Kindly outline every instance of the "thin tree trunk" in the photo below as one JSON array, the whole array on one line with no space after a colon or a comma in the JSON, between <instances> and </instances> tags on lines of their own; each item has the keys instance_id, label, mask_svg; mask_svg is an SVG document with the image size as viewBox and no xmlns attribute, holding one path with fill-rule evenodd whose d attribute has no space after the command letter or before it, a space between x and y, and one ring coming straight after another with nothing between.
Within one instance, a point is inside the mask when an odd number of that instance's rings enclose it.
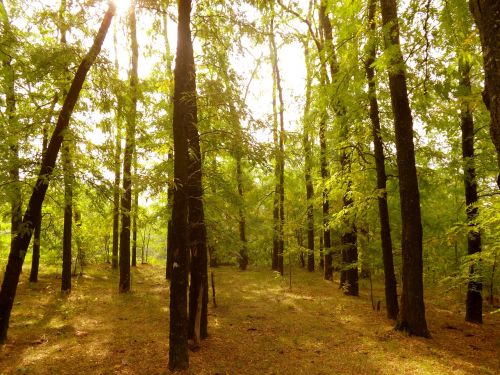
<instances>
[{"instance_id":1,"label":"thin tree trunk","mask_svg":"<svg viewBox=\"0 0 500 375\"><path fill-rule=\"evenodd\" d=\"M15 79L15 72L12 66L12 57L7 49L5 53L3 43L10 49L15 43L15 40L6 9L2 1L0 1L0 13L2 25L2 47L0 50L0 57L4 74L5 90L5 113L8 123L8 137L7 141L9 146L9 167L8 165L10 182L8 192L11 209L11 252L12 250L12 244L22 220L22 197L19 168L20 167L19 154L19 136L17 132L19 128L16 110Z\"/></svg>"},{"instance_id":2,"label":"thin tree trunk","mask_svg":"<svg viewBox=\"0 0 500 375\"><path fill-rule=\"evenodd\" d=\"M193 338L196 342L208 336L208 276L207 235L204 214L202 174L202 159L198 126L196 95L196 82L195 78L196 70L191 42L190 43L189 53L186 57L187 71L189 76L188 89L184 92L185 100L190 101L190 121L186 122L186 132L188 139L190 160L188 171L189 213L188 217L189 227L189 235L191 254L191 260L189 298L189 337ZM199 324L196 324L198 314L201 314L199 318Z\"/></svg>"},{"instance_id":3,"label":"thin tree trunk","mask_svg":"<svg viewBox=\"0 0 500 375\"><path fill-rule=\"evenodd\" d=\"M174 234L172 227L172 217L170 217L167 224L168 228L167 239L167 249L166 272L166 279L169 280L171 279L172 269L173 249L172 251L172 238ZM167 204L170 214L173 208L174 190L173 186L170 182L167 189ZM168 156L168 160L173 160L173 153L169 152Z\"/></svg>"},{"instance_id":4,"label":"thin tree trunk","mask_svg":"<svg viewBox=\"0 0 500 375\"><path fill-rule=\"evenodd\" d=\"M273 71L273 92L277 91L279 104L277 111L279 118L278 145L277 156L277 165L278 179L277 183L278 199L279 224L278 241L277 265L277 269L282 276L284 272L284 261L283 257L284 251L284 226L285 222L284 207L284 139L285 135L284 124L284 109L283 92L281 84L281 79L278 61L278 51L276 45L273 30L274 32L274 19L271 19L271 32L270 36L271 60ZM273 96L273 107L276 107L276 98Z\"/></svg>"},{"instance_id":5,"label":"thin tree trunk","mask_svg":"<svg viewBox=\"0 0 500 375\"><path fill-rule=\"evenodd\" d=\"M120 235L119 258L120 271L119 290L120 294L130 290L130 247L132 192L132 177L131 173L133 158L135 147L135 134L137 109L138 61L138 49L135 12L136 6L135 0L131 0L128 17L130 30L131 52L132 52L130 76L130 97L127 103L127 114L126 135L123 174L123 194L121 202L121 230Z\"/></svg>"},{"instance_id":6,"label":"thin tree trunk","mask_svg":"<svg viewBox=\"0 0 500 375\"><path fill-rule=\"evenodd\" d=\"M309 49L306 41L304 47L305 62L307 71L306 84L306 100L304 110L303 137L304 159L305 170L304 172L305 178L307 206L307 246L308 250L307 261L307 268L309 272L313 272L315 267L314 250L314 208L313 204L314 194L314 190L312 178L312 156L310 134L310 126L311 116L310 112L311 98L312 74L311 75Z\"/></svg>"},{"instance_id":7,"label":"thin tree trunk","mask_svg":"<svg viewBox=\"0 0 500 375\"><path fill-rule=\"evenodd\" d=\"M72 146L73 139L70 128L65 132L62 147L62 160L64 187L64 215L63 238L62 261L61 293L69 293L71 290L71 275L72 253L72 233L73 185ZM61 36L61 44L64 49L67 45L66 38L67 25L65 24L66 0L62 0L59 9L59 20L60 22L59 29ZM65 78L69 76L69 70L64 68ZM66 96L66 86L63 89L63 96ZM64 87L67 82L63 82Z\"/></svg>"},{"instance_id":8,"label":"thin tree trunk","mask_svg":"<svg viewBox=\"0 0 500 375\"><path fill-rule=\"evenodd\" d=\"M396 329L405 331L412 335L430 337L426 322L423 289L422 231L420 203L413 137L413 124L407 89L405 73L405 65L400 46L398 21L396 0L381 0L381 4L383 23L387 29L384 36L386 48L390 50L391 65L388 69L392 108L393 109L400 194L402 225L402 254L403 260L401 308L399 314Z\"/></svg>"},{"instance_id":9,"label":"thin tree trunk","mask_svg":"<svg viewBox=\"0 0 500 375\"><path fill-rule=\"evenodd\" d=\"M498 168L500 172L500 36L500 1L496 0L469 0L469 5L479 31L484 59L485 85L485 89L483 95L483 99L490 113L491 122L490 125L490 134L494 145L496 149ZM500 173L497 178L497 184L500 189Z\"/></svg>"},{"instance_id":10,"label":"thin tree trunk","mask_svg":"<svg viewBox=\"0 0 500 375\"><path fill-rule=\"evenodd\" d=\"M168 8L171 2L167 0L164 3L163 32L165 47L165 53L164 57L166 66L166 75L169 82L173 81L173 75L172 66L173 58L168 37ZM172 216L170 215L167 225L167 248L166 271L166 279L170 281L172 270L172 246L171 248L173 234L172 227ZM174 192L173 185L169 183L167 191L167 208L171 214L172 210ZM169 92L169 100L167 106L167 112L169 115L168 122L172 121L170 115L172 113L173 91ZM167 156L169 161L173 161L173 153L170 149ZM173 169L169 170L169 175L173 173Z\"/></svg>"},{"instance_id":11,"label":"thin tree trunk","mask_svg":"<svg viewBox=\"0 0 500 375\"><path fill-rule=\"evenodd\" d=\"M481 252L481 235L476 223L479 212L477 205L478 199L474 153L474 125L472 112L470 104L467 98L462 99L460 115L461 119L462 141L462 151L465 193L467 220L469 227L467 242L469 255L474 255ZM482 292L483 286L480 278L479 261L472 261L470 268L470 278L468 284L466 303L466 311L465 320L474 323L482 323ZM470 96L472 91L470 77L470 66L467 62L459 61L460 85L463 91L465 97Z\"/></svg>"},{"instance_id":12,"label":"thin tree trunk","mask_svg":"<svg viewBox=\"0 0 500 375\"><path fill-rule=\"evenodd\" d=\"M94 62L100 51L115 11L115 5L111 2L92 46L81 62L78 68L59 115L58 120L41 165L39 174L22 221L24 230L16 234L11 249L0 293L0 343L5 343L9 324L10 316L25 255L27 251L36 222L40 220L41 208L63 139L65 131L68 127L69 121L77 101L88 71Z\"/></svg>"},{"instance_id":13,"label":"thin tree trunk","mask_svg":"<svg viewBox=\"0 0 500 375\"><path fill-rule=\"evenodd\" d=\"M64 138L62 149L62 159L64 179L64 218L63 239L62 262L61 292L68 293L71 291L71 275L72 253L72 245L73 201L73 170L71 152L72 154L72 137L69 130L64 134Z\"/></svg>"},{"instance_id":14,"label":"thin tree trunk","mask_svg":"<svg viewBox=\"0 0 500 375\"><path fill-rule=\"evenodd\" d=\"M189 260L188 195L187 191L189 162L188 149L188 127L197 111L196 102L193 97L196 89L195 78L192 74L194 69L193 47L192 46L190 24L191 0L179 0L178 5L178 32L176 62L174 74L174 106L173 110L174 160L174 170L175 186L172 216L172 230L176 235L172 237L172 246L175 250L172 255L172 271L170 289L170 323L169 346L169 362L168 366L170 370L183 370L189 367L188 346L188 325L187 302Z\"/></svg>"},{"instance_id":15,"label":"thin tree trunk","mask_svg":"<svg viewBox=\"0 0 500 375\"><path fill-rule=\"evenodd\" d=\"M118 269L118 263L119 239L120 227L120 182L121 178L120 176L121 172L122 134L122 122L123 100L121 92L116 92L117 104L115 113L116 129L114 155L114 173L113 196L113 218L112 241L112 262L111 260L112 269ZM118 61L117 38L116 23L119 22L115 19L113 40L115 55L115 69L117 73L117 80L118 78L119 66Z\"/></svg>"},{"instance_id":16,"label":"thin tree trunk","mask_svg":"<svg viewBox=\"0 0 500 375\"><path fill-rule=\"evenodd\" d=\"M394 270L392 245L386 185L387 179L385 168L385 160L379 115L379 111L376 88L375 71L373 65L376 58L376 42L375 38L376 24L375 20L376 8L376 0L370 0L369 3L368 23L370 30L365 68L368 84L368 92L370 104L370 115L374 145L374 149L377 178L378 201L380 224L380 232L382 247L385 282L385 291L387 318L396 320L399 310L397 295L397 284Z\"/></svg>"},{"instance_id":17,"label":"thin tree trunk","mask_svg":"<svg viewBox=\"0 0 500 375\"><path fill-rule=\"evenodd\" d=\"M41 235L42 215L41 215L39 220L36 224L34 230L34 237L33 248L32 261L30 273L30 282L37 282L38 280L39 267L40 253L40 239ZM48 127L44 125L43 129L42 152L41 157L42 161L47 150L48 138ZM49 124L52 120L54 109L58 101L58 95L56 94L53 99L49 112L49 116L47 117L47 121Z\"/></svg>"},{"instance_id":18,"label":"thin tree trunk","mask_svg":"<svg viewBox=\"0 0 500 375\"><path fill-rule=\"evenodd\" d=\"M346 215L343 226L344 228L341 237L341 245L342 263L340 279L340 285L346 294L355 296L358 295L358 271L357 234L356 225L354 219ZM322 0L319 10L320 23L324 36L324 57L329 64L332 83L338 85L340 81L338 76L339 66L333 41L333 35L331 22L327 13L326 1ZM351 159L351 155L344 146L341 155L341 171L346 184L345 191L343 195L343 210L349 210L354 204L351 191L351 179L350 175ZM349 131L347 121L345 117L346 110L340 101L338 97L334 96L332 102L333 110L335 114L340 120L340 127L341 139L347 143L349 140ZM325 268L325 278L333 279L333 266L330 271Z\"/></svg>"},{"instance_id":19,"label":"thin tree trunk","mask_svg":"<svg viewBox=\"0 0 500 375\"><path fill-rule=\"evenodd\" d=\"M271 62L273 66L273 79L272 96L273 118L273 150L275 162L274 170L275 186L273 198L273 241L272 264L272 269L278 271L279 269L279 255L281 226L280 219L280 188L279 181L280 177L279 146L278 119L278 110L276 90L276 82L274 68L274 59L273 55L275 50L273 46L274 32L274 18L272 17L270 25L269 48L270 48Z\"/></svg>"},{"instance_id":20,"label":"thin tree trunk","mask_svg":"<svg viewBox=\"0 0 500 375\"><path fill-rule=\"evenodd\" d=\"M139 191L136 184L134 191L134 197L132 215L133 215L132 224L133 231L132 234L132 254L131 265L136 268L137 262L137 222L139 206L138 207L139 201ZM138 173L137 150L135 150L134 155L134 169L135 181L138 181Z\"/></svg>"},{"instance_id":21,"label":"thin tree trunk","mask_svg":"<svg viewBox=\"0 0 500 375\"><path fill-rule=\"evenodd\" d=\"M244 206L243 186L242 163L242 153L241 149L238 149L236 157L236 170L237 182L238 194L240 199L239 208L239 227L240 247L241 245L239 256L239 268L242 270L246 270L249 261L248 256L247 246L246 231L246 226ZM241 136L239 142L236 147L241 148ZM238 122L239 131L241 132L240 124Z\"/></svg>"}]
</instances>

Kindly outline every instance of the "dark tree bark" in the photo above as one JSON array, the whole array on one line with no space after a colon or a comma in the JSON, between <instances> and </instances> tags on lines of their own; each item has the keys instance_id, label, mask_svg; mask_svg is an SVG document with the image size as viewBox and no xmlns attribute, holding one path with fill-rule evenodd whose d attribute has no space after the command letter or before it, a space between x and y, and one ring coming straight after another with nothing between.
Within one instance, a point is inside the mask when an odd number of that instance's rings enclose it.
<instances>
[{"instance_id":1,"label":"dark tree bark","mask_svg":"<svg viewBox=\"0 0 500 375\"><path fill-rule=\"evenodd\" d=\"M471 95L470 66L467 62L459 62L460 84L465 98L461 99L461 109L460 114L461 120L462 142L462 155L463 161L465 193L467 220L469 227L467 242L469 255L473 255L481 252L481 235L476 221L479 213L476 205L478 201L477 187L474 154L474 127L473 116L470 104L466 98ZM465 320L474 323L482 323L482 284L479 271L476 267L477 263L473 262L470 267L470 278L467 291Z\"/></svg>"},{"instance_id":2,"label":"dark tree bark","mask_svg":"<svg viewBox=\"0 0 500 375\"><path fill-rule=\"evenodd\" d=\"M77 101L88 71L94 62L100 51L115 11L115 6L111 1L93 44L89 51L83 59L78 68L60 112L56 126L41 164L40 171L21 224L23 230L18 232L13 241L0 293L0 343L5 343L7 336L10 316L22 267L35 225L40 220L41 208L55 164L71 115Z\"/></svg>"},{"instance_id":3,"label":"dark tree bark","mask_svg":"<svg viewBox=\"0 0 500 375\"><path fill-rule=\"evenodd\" d=\"M137 107L138 65L138 50L135 9L136 7L135 0L132 0L130 6L128 17L130 30L131 52L132 52L130 76L130 96L128 101L127 99L126 135L123 170L123 194L121 202L121 230L120 235L119 258L120 271L119 290L120 294L130 290L130 249L132 190L132 177L131 172L134 152L135 150L135 140Z\"/></svg>"},{"instance_id":4,"label":"dark tree bark","mask_svg":"<svg viewBox=\"0 0 500 375\"><path fill-rule=\"evenodd\" d=\"M278 242L277 270L278 270L282 276L284 272L284 261L283 257L284 251L284 226L285 222L284 207L284 139L285 135L284 126L284 109L283 92L281 84L281 79L278 61L278 52L273 34L270 35L271 59L273 74L273 91L278 93L278 105L277 112L279 116L278 147L277 154L278 176L277 186L278 196L279 225ZM271 30L274 30L274 19L271 19ZM273 106L276 106L275 99L273 96Z\"/></svg>"},{"instance_id":5,"label":"dark tree bark","mask_svg":"<svg viewBox=\"0 0 500 375\"><path fill-rule=\"evenodd\" d=\"M490 134L494 145L496 149L498 168L500 170L500 39L499 35L500 31L500 1L496 0L469 0L469 6L479 31L484 59L485 83L485 87L483 95L483 99L490 113L491 120L490 127ZM497 181L497 184L500 189L500 172Z\"/></svg>"},{"instance_id":6,"label":"dark tree bark","mask_svg":"<svg viewBox=\"0 0 500 375\"><path fill-rule=\"evenodd\" d=\"M365 68L368 84L368 93L370 105L370 118L372 126L372 130L377 178L378 201L380 224L380 232L382 248L385 282L386 313L389 319L396 319L399 311L397 296L397 286L394 268L392 244L386 186L387 178L385 168L385 158L382 140L376 86L375 71L373 65L376 58L376 41L374 36L376 29L375 15L376 13L376 0L370 0L368 12L368 24L370 31L367 49L367 57L365 63Z\"/></svg>"},{"instance_id":7,"label":"dark tree bark","mask_svg":"<svg viewBox=\"0 0 500 375\"><path fill-rule=\"evenodd\" d=\"M64 186L64 213L63 236L62 261L61 288L61 292L68 293L71 291L71 275L72 253L72 227L73 221L72 217L73 213L73 174L71 150L72 138L71 130L68 128L65 133L62 148L62 163ZM67 6L66 0L61 0L59 11L59 30L61 37L60 41L63 48L67 47L66 35L67 27L65 21L65 14ZM64 68L64 76L69 82L69 71L67 67ZM66 88L63 86L63 96L66 96Z\"/></svg>"},{"instance_id":8,"label":"dark tree bark","mask_svg":"<svg viewBox=\"0 0 500 375\"><path fill-rule=\"evenodd\" d=\"M64 136L62 152L62 159L64 179L64 217L63 238L62 261L61 291L68 294L71 290L71 275L72 253L72 245L73 203L73 171L71 154L72 138L69 128Z\"/></svg>"},{"instance_id":9,"label":"dark tree bark","mask_svg":"<svg viewBox=\"0 0 500 375\"><path fill-rule=\"evenodd\" d=\"M114 173L113 196L113 215L112 238L112 259L111 261L112 269L118 269L118 261L120 225L120 201L121 161L122 145L121 147L122 139L122 118L123 102L122 93L118 92L116 93L117 103L115 115L116 120L116 130L114 154ZM117 45L116 24L116 20L113 38L115 53L115 68L117 72L119 71L118 56Z\"/></svg>"},{"instance_id":10,"label":"dark tree bark","mask_svg":"<svg viewBox=\"0 0 500 375\"><path fill-rule=\"evenodd\" d=\"M189 78L188 91L184 92L185 100L191 101L190 112L190 120L186 125L186 132L188 139L190 159L188 173L189 213L188 217L189 227L189 235L191 254L191 260L189 298L189 337L193 338L195 346L199 345L200 339L206 338L208 334L207 329L208 283L207 268L208 264L207 249L207 236L204 216L202 174L202 163L199 134L197 126L196 82L195 77L196 72L192 46L186 60Z\"/></svg>"},{"instance_id":11,"label":"dark tree bark","mask_svg":"<svg viewBox=\"0 0 500 375\"><path fill-rule=\"evenodd\" d=\"M310 115L311 96L312 76L310 66L309 50L306 42L304 49L307 70L306 85L306 99L304 111L303 138L303 142L305 163L305 169L304 173L305 177L307 208L307 246L308 250L307 261L307 268L309 272L313 272L315 267L314 250L314 207L313 203L314 195L314 190L312 178L312 156L309 124L311 113Z\"/></svg>"},{"instance_id":12,"label":"dark tree bark","mask_svg":"<svg viewBox=\"0 0 500 375\"><path fill-rule=\"evenodd\" d=\"M400 46L396 0L381 0L381 4L383 23L386 29L384 37L386 48L390 49L391 65L388 69L392 108L394 116L394 121L400 193L402 224L402 255L403 259L401 308L399 314L396 329L405 331L411 335L430 337L426 322L423 289L422 229L419 192L413 138L413 124L407 89L405 71L405 65Z\"/></svg>"},{"instance_id":13,"label":"dark tree bark","mask_svg":"<svg viewBox=\"0 0 500 375\"><path fill-rule=\"evenodd\" d=\"M189 365L188 348L188 326L187 299L189 256L188 205L188 192L187 192L189 160L188 151L188 128L197 112L196 103L193 97L196 88L193 74L194 64L190 25L191 0L178 0L178 33L176 59L174 75L174 97L173 120L174 150L174 172L175 186L172 216L172 230L176 235L172 237L172 272L170 288L170 322L169 345L169 370L180 370L187 369Z\"/></svg>"},{"instance_id":14,"label":"dark tree bark","mask_svg":"<svg viewBox=\"0 0 500 375\"><path fill-rule=\"evenodd\" d=\"M42 220L42 215L40 215L40 219L36 224L34 230L34 237L33 248L32 261L30 273L30 282L37 282L39 270L41 230ZM47 150L48 138L48 131L47 126L44 126L43 129L42 152L42 157L41 159L42 161ZM55 106L58 101L58 95L55 95L50 108L49 115L47 118L47 122L50 123L52 119Z\"/></svg>"}]
</instances>

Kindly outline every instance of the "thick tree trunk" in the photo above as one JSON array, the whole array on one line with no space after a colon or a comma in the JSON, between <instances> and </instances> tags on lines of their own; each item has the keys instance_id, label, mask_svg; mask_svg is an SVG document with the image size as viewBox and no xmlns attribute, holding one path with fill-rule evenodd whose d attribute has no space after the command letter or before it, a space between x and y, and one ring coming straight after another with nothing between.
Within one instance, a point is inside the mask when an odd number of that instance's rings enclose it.
<instances>
[{"instance_id":1,"label":"thick tree trunk","mask_svg":"<svg viewBox=\"0 0 500 375\"><path fill-rule=\"evenodd\" d=\"M127 114L126 135L123 174L123 194L121 202L121 225L119 253L120 276L119 285L119 292L124 293L130 291L130 249L132 190L132 177L131 173L132 167L133 157L135 149L136 115L138 88L138 49L135 11L136 7L135 0L132 0L130 5L128 19L130 30L131 52L132 52L130 76L130 97L127 103Z\"/></svg>"},{"instance_id":2,"label":"thick tree trunk","mask_svg":"<svg viewBox=\"0 0 500 375\"><path fill-rule=\"evenodd\" d=\"M462 101L460 115L461 119L462 141L462 151L466 207L467 219L469 227L467 242L469 255L473 255L481 252L481 235L476 223L479 212L477 206L478 198L475 165L474 154L474 125L472 112L470 104L466 98L471 95L470 66L467 62L459 62L460 84L465 97ZM478 267L479 261L473 261L470 267L470 280L468 284L466 303L466 311L465 320L474 323L482 323L482 284Z\"/></svg>"},{"instance_id":3,"label":"thick tree trunk","mask_svg":"<svg viewBox=\"0 0 500 375\"><path fill-rule=\"evenodd\" d=\"M122 93L118 92L116 94L117 100L117 104L115 113L116 129L114 156L114 173L113 196L113 215L112 238L112 259L111 261L112 269L118 269L118 260L120 225L120 182L121 178L120 176L121 172L122 134L122 116L123 104ZM115 54L115 68L118 76L119 67L118 60L116 25L117 20L115 20L115 25L113 39Z\"/></svg>"},{"instance_id":4,"label":"thick tree trunk","mask_svg":"<svg viewBox=\"0 0 500 375\"><path fill-rule=\"evenodd\" d=\"M402 251L403 263L401 307L398 318L396 329L405 331L412 335L429 337L425 315L425 309L423 292L422 230L420 204L413 138L413 124L407 89L405 73L405 65L402 54L399 39L399 31L396 0L381 0L383 24L387 29L384 34L386 49L390 49L391 65L388 69L392 108L393 109L399 181L402 224Z\"/></svg>"},{"instance_id":5,"label":"thick tree trunk","mask_svg":"<svg viewBox=\"0 0 500 375\"><path fill-rule=\"evenodd\" d=\"M387 178L385 168L385 160L379 115L379 111L376 88L375 71L373 65L376 58L376 42L375 38L376 24L375 20L376 8L376 0L369 0L368 24L370 29L369 39L367 49L367 58L365 64L365 68L368 84L368 93L370 105L370 117L372 126L372 130L377 178L378 201L380 224L380 232L382 248L385 282L386 313L389 319L396 319L399 311L397 296L397 284L394 270L392 245L386 185Z\"/></svg>"},{"instance_id":6,"label":"thick tree trunk","mask_svg":"<svg viewBox=\"0 0 500 375\"><path fill-rule=\"evenodd\" d=\"M173 125L174 143L174 170L175 186L172 216L172 230L176 235L172 237L172 249L176 249L172 252L172 272L170 288L170 322L169 345L169 362L168 366L170 370L183 370L189 367L188 346L188 327L187 298L189 259L188 202L188 192L187 192L189 160L188 151L188 129L197 111L194 95L196 88L193 74L194 64L190 25L191 0L178 0L178 31L176 61L174 75L175 86L174 91Z\"/></svg>"},{"instance_id":7,"label":"thick tree trunk","mask_svg":"<svg viewBox=\"0 0 500 375\"><path fill-rule=\"evenodd\" d=\"M496 0L469 0L469 5L479 31L484 59L485 83L485 89L483 95L483 99L490 113L491 120L490 127L490 134L494 145L496 149L498 168L500 170L500 39L499 35L500 31L500 1ZM500 172L497 181L497 184L500 189Z\"/></svg>"},{"instance_id":8,"label":"thick tree trunk","mask_svg":"<svg viewBox=\"0 0 500 375\"><path fill-rule=\"evenodd\" d=\"M23 231L18 232L13 241L0 293L0 343L4 343L7 337L10 316L25 255L27 251L35 224L40 220L41 208L62 142L73 110L77 101L88 71L98 55L115 11L115 5L111 2L93 44L79 66L64 102L54 131L51 138L45 155L43 159L39 174L22 221Z\"/></svg>"},{"instance_id":9,"label":"thick tree trunk","mask_svg":"<svg viewBox=\"0 0 500 375\"><path fill-rule=\"evenodd\" d=\"M312 156L310 134L310 113L311 95L312 77L310 63L309 50L307 44L305 44L304 49L305 60L307 72L306 83L306 100L304 109L303 134L304 159L305 170L304 170L306 190L307 208L307 246L308 250L307 261L307 268L309 272L313 272L315 267L314 250L314 207L313 203L314 195L314 190L312 178Z\"/></svg>"}]
</instances>

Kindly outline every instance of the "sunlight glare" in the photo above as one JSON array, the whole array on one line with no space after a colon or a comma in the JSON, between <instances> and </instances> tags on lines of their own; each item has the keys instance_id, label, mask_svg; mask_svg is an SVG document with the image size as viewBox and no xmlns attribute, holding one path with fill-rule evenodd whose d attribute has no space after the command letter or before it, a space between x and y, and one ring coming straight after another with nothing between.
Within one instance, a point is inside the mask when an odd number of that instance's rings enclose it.
<instances>
[{"instance_id":1,"label":"sunlight glare","mask_svg":"<svg viewBox=\"0 0 500 375\"><path fill-rule=\"evenodd\" d=\"M116 13L119 15L125 14L127 13L130 6L132 0L113 0L114 5L115 3L116 9Z\"/></svg>"}]
</instances>

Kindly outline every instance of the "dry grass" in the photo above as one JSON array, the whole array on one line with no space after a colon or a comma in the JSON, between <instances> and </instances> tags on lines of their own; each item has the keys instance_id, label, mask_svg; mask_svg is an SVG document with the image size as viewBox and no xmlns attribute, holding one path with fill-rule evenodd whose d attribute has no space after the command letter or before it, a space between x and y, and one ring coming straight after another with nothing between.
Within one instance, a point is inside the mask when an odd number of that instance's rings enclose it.
<instances>
[{"instance_id":1,"label":"dry grass","mask_svg":"<svg viewBox=\"0 0 500 375\"><path fill-rule=\"evenodd\" d=\"M287 282L265 269L253 269L243 272L228 268L215 269L218 308L210 307L210 337L204 341L202 349L190 355L190 373L197 374L500 374L500 316L486 313L484 325L480 326L465 323L456 309L461 306L442 299L427 302L427 314L432 340L408 337L392 330L393 323L385 318L384 312L373 312L364 287L360 298L346 297L332 284L322 280L319 273L309 274L302 270L295 270L293 289L289 290ZM126 295L117 294L118 275L104 266L95 266L87 270L87 274L74 280L73 292L66 298L58 293L60 280L55 274L42 274L40 283L34 285L24 282L20 285L13 312L8 344L0 348L0 374L166 374L168 346L168 284L163 280L163 268L143 265L133 270L133 292ZM383 295L380 287L374 290L377 296Z\"/></svg>"}]
</instances>

